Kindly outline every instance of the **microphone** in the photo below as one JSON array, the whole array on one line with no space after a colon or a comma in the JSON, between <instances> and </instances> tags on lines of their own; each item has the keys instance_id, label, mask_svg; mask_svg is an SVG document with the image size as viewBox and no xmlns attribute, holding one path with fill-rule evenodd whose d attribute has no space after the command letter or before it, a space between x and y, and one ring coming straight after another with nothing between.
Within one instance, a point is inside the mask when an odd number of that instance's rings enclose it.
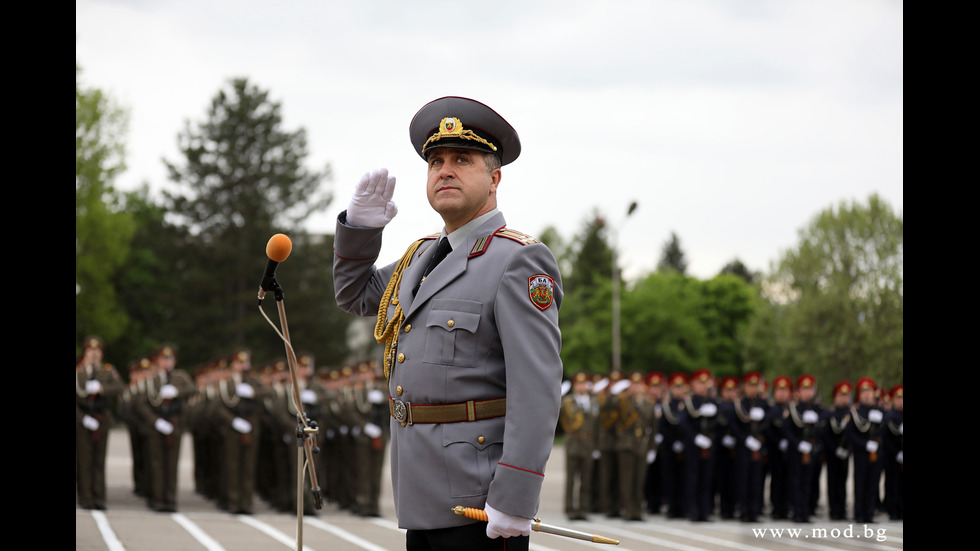
<instances>
[{"instance_id":1,"label":"microphone","mask_svg":"<svg viewBox=\"0 0 980 551\"><path fill-rule=\"evenodd\" d=\"M290 238L283 234L275 234L269 241L266 248L266 253L269 258L265 270L258 294L258 298L260 301L264 299L266 292L270 291L276 286L275 275L276 270L279 263L284 261L291 254L292 244Z\"/></svg>"}]
</instances>

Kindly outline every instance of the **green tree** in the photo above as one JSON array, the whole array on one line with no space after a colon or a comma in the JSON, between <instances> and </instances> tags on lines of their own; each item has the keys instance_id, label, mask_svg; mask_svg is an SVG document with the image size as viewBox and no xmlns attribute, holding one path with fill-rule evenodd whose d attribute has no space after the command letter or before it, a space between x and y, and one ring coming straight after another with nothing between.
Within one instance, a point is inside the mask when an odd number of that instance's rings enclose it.
<instances>
[{"instance_id":1,"label":"green tree","mask_svg":"<svg viewBox=\"0 0 980 551\"><path fill-rule=\"evenodd\" d=\"M759 277L759 274L753 272L738 259L736 258L731 261L724 266L718 274L729 274L737 276L750 285L755 283Z\"/></svg>"},{"instance_id":2,"label":"green tree","mask_svg":"<svg viewBox=\"0 0 980 551\"><path fill-rule=\"evenodd\" d=\"M686 274L688 265L678 237L673 231L671 237L662 249L662 254L657 266L657 269L661 271L672 270L677 272L682 275Z\"/></svg>"},{"instance_id":3,"label":"green tree","mask_svg":"<svg viewBox=\"0 0 980 551\"><path fill-rule=\"evenodd\" d=\"M827 381L827 388L839 379L854 380L862 376L872 376L885 385L901 382L903 374L903 218L877 195L871 195L866 203L844 202L821 212L801 231L799 244L781 257L774 272L765 283L765 296L772 304L771 309L759 321L769 327L756 327L754 338L755 351L768 333L770 352L764 362L772 363L787 374L813 373Z\"/></svg>"},{"instance_id":4,"label":"green tree","mask_svg":"<svg viewBox=\"0 0 980 551\"><path fill-rule=\"evenodd\" d=\"M741 376L744 372L744 350L746 343L746 333L759 305L757 291L740 276L733 274L720 274L714 278L700 282L702 298L700 310L701 323L706 333L706 340L708 364L716 376L727 375Z\"/></svg>"},{"instance_id":5,"label":"green tree","mask_svg":"<svg viewBox=\"0 0 980 551\"><path fill-rule=\"evenodd\" d=\"M168 209L178 223L190 233L183 257L188 267L183 273L181 318L188 328L197 328L180 347L200 362L239 346L249 347L256 358L284 355L282 344L256 310L258 286L266 263L265 246L274 233L300 234L299 225L311 214L328 206L332 196L322 185L330 176L329 166L315 173L303 167L308 154L305 130L287 131L283 128L281 104L270 99L269 92L252 85L244 78L234 79L212 99L205 122L192 126L189 121L177 139L183 163L165 162L175 189L166 193ZM343 335L324 335L328 342L342 342ZM319 284L330 279L328 270L317 275ZM290 311L304 308L297 304Z\"/></svg>"},{"instance_id":6,"label":"green tree","mask_svg":"<svg viewBox=\"0 0 980 551\"><path fill-rule=\"evenodd\" d=\"M97 334L110 344L125 332L128 320L127 314L119 302L112 280L127 258L134 226L130 216L120 208L119 197L112 185L114 178L124 170L126 113L99 89L83 87L80 83L81 68L76 65L76 354L80 352L80 344L88 334Z\"/></svg>"}]
</instances>

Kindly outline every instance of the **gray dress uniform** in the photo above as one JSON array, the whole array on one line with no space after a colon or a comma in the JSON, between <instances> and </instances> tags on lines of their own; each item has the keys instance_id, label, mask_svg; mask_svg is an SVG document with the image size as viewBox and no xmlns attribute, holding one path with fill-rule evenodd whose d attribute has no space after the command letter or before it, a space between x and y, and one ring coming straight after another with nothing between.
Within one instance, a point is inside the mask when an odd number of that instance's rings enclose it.
<instances>
[{"instance_id":1,"label":"gray dress uniform","mask_svg":"<svg viewBox=\"0 0 980 551\"><path fill-rule=\"evenodd\" d=\"M415 297L412 291L434 251L436 241L427 238L413 253L395 298L404 313L390 369L388 389L391 409L391 473L396 511L401 528L424 530L460 526L474 522L451 512L453 506L483 508L486 502L501 512L528 518L535 516L559 412L562 374L558 312L562 297L560 274L552 252L537 240L505 228L504 216L493 210L428 276ZM346 223L346 211L338 219L335 242L334 279L338 306L353 314L375 317L396 264L376 269L374 264L381 247L382 228L353 228ZM386 315L393 316L396 300L391 301Z\"/></svg>"}]
</instances>

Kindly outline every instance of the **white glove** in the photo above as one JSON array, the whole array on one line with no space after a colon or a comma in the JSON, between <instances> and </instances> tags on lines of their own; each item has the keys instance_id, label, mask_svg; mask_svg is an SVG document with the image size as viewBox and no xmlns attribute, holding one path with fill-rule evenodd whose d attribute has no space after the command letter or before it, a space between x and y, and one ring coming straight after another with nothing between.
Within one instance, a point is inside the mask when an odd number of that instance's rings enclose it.
<instances>
[{"instance_id":1,"label":"white glove","mask_svg":"<svg viewBox=\"0 0 980 551\"><path fill-rule=\"evenodd\" d=\"M811 453L813 445L806 441L801 441L798 445L798 452L802 454L806 454Z\"/></svg>"},{"instance_id":2,"label":"white glove","mask_svg":"<svg viewBox=\"0 0 980 551\"><path fill-rule=\"evenodd\" d=\"M778 446L779 450L783 452L787 451L788 447L788 441L785 439L781 439L778 444Z\"/></svg>"},{"instance_id":3,"label":"white glove","mask_svg":"<svg viewBox=\"0 0 980 551\"><path fill-rule=\"evenodd\" d=\"M805 410L802 416L802 419L804 423L812 424L816 424L819 420L819 416L816 411L810 410Z\"/></svg>"},{"instance_id":4,"label":"white glove","mask_svg":"<svg viewBox=\"0 0 980 551\"><path fill-rule=\"evenodd\" d=\"M619 381L613 385L610 389L610 391L613 395L617 395L630 386L631 386L632 382L628 379L624 379Z\"/></svg>"},{"instance_id":5,"label":"white glove","mask_svg":"<svg viewBox=\"0 0 980 551\"><path fill-rule=\"evenodd\" d=\"M761 448L761 442L753 436L748 436L745 440L745 444L748 449L752 451L759 451Z\"/></svg>"},{"instance_id":6,"label":"white glove","mask_svg":"<svg viewBox=\"0 0 980 551\"><path fill-rule=\"evenodd\" d=\"M758 407L752 407L750 410L750 419L757 422L762 421L765 417L765 412L762 408Z\"/></svg>"},{"instance_id":7,"label":"white glove","mask_svg":"<svg viewBox=\"0 0 980 551\"><path fill-rule=\"evenodd\" d=\"M661 433L657 433L654 437L654 441L658 446L662 443L664 438L662 434Z\"/></svg>"},{"instance_id":8,"label":"white glove","mask_svg":"<svg viewBox=\"0 0 980 551\"><path fill-rule=\"evenodd\" d=\"M98 394L102 394L102 387L101 383L97 380L92 380L86 381L85 390L86 388L86 394L91 395Z\"/></svg>"},{"instance_id":9,"label":"white glove","mask_svg":"<svg viewBox=\"0 0 980 551\"><path fill-rule=\"evenodd\" d=\"M656 456L657 454L656 450L649 450L646 457L646 462L647 464L651 464L656 460Z\"/></svg>"},{"instance_id":10,"label":"white glove","mask_svg":"<svg viewBox=\"0 0 980 551\"><path fill-rule=\"evenodd\" d=\"M311 405L317 403L317 399L316 392L310 389L306 389L300 392L300 399L303 404L307 404Z\"/></svg>"},{"instance_id":11,"label":"white glove","mask_svg":"<svg viewBox=\"0 0 980 551\"><path fill-rule=\"evenodd\" d=\"M878 451L879 443L873 440L869 440L866 444L866 450L870 453L874 453Z\"/></svg>"},{"instance_id":12,"label":"white glove","mask_svg":"<svg viewBox=\"0 0 980 551\"><path fill-rule=\"evenodd\" d=\"M732 449L736 446L736 440L734 436L725 434L722 439L722 444L725 448Z\"/></svg>"},{"instance_id":13,"label":"white glove","mask_svg":"<svg viewBox=\"0 0 980 551\"><path fill-rule=\"evenodd\" d=\"M387 169L379 169L363 175L356 188L347 210L347 221L350 226L377 228L386 226L398 212L397 206L392 200L396 181L395 177L389 177Z\"/></svg>"},{"instance_id":14,"label":"white glove","mask_svg":"<svg viewBox=\"0 0 980 551\"><path fill-rule=\"evenodd\" d=\"M601 458L601 452L598 450L594 450L592 453L592 458L595 460L597 460Z\"/></svg>"},{"instance_id":15,"label":"white glove","mask_svg":"<svg viewBox=\"0 0 980 551\"><path fill-rule=\"evenodd\" d=\"M712 444L712 440L708 437L702 434L697 434L694 439L695 444L702 449L709 449Z\"/></svg>"},{"instance_id":16,"label":"white glove","mask_svg":"<svg viewBox=\"0 0 980 551\"><path fill-rule=\"evenodd\" d=\"M373 438L377 438L381 436L382 432L381 428L374 424L369 423L364 426L364 432L368 437Z\"/></svg>"},{"instance_id":17,"label":"white glove","mask_svg":"<svg viewBox=\"0 0 980 551\"><path fill-rule=\"evenodd\" d=\"M571 390L572 386L572 382L567 380L566 380L562 382L561 387L561 395L563 396L569 392Z\"/></svg>"},{"instance_id":18,"label":"white glove","mask_svg":"<svg viewBox=\"0 0 980 551\"><path fill-rule=\"evenodd\" d=\"M700 414L707 417L714 417L717 413L717 406L714 404L709 402L703 404L699 409Z\"/></svg>"},{"instance_id":19,"label":"white glove","mask_svg":"<svg viewBox=\"0 0 980 551\"><path fill-rule=\"evenodd\" d=\"M154 424L155 429L162 434L166 436L172 434L174 430L173 424L159 417Z\"/></svg>"},{"instance_id":20,"label":"white glove","mask_svg":"<svg viewBox=\"0 0 980 551\"><path fill-rule=\"evenodd\" d=\"M678 440L672 444L672 451L675 453L680 453L682 452L684 448L684 444L682 441Z\"/></svg>"},{"instance_id":21,"label":"white glove","mask_svg":"<svg viewBox=\"0 0 980 551\"><path fill-rule=\"evenodd\" d=\"M237 431L243 434L247 434L251 432L252 428L252 424L248 421L240 417L235 417L232 421L232 427Z\"/></svg>"},{"instance_id":22,"label":"white glove","mask_svg":"<svg viewBox=\"0 0 980 551\"><path fill-rule=\"evenodd\" d=\"M506 538L511 537L526 536L530 535L532 519L515 516L500 512L491 507L488 502L485 506L485 511L488 517L488 522L486 532L487 536L491 539L502 537Z\"/></svg>"},{"instance_id":23,"label":"white glove","mask_svg":"<svg viewBox=\"0 0 980 551\"><path fill-rule=\"evenodd\" d=\"M178 395L178 391L174 385L170 384L167 384L162 386L159 393L159 397L163 399L175 399Z\"/></svg>"},{"instance_id":24,"label":"white glove","mask_svg":"<svg viewBox=\"0 0 980 551\"><path fill-rule=\"evenodd\" d=\"M838 459L845 460L849 457L849 449L842 447L836 447L835 454Z\"/></svg>"},{"instance_id":25,"label":"white glove","mask_svg":"<svg viewBox=\"0 0 980 551\"><path fill-rule=\"evenodd\" d=\"M382 404L385 402L385 398L384 393L377 389L373 389L368 392L368 399L370 403L375 404Z\"/></svg>"},{"instance_id":26,"label":"white glove","mask_svg":"<svg viewBox=\"0 0 980 551\"><path fill-rule=\"evenodd\" d=\"M99 430L100 424L98 420L93 417L89 415L84 415L83 418L82 423L85 428L91 431Z\"/></svg>"},{"instance_id":27,"label":"white glove","mask_svg":"<svg viewBox=\"0 0 980 551\"><path fill-rule=\"evenodd\" d=\"M903 431L904 423L901 423L898 428L899 428L899 434L902 435L903 435Z\"/></svg>"},{"instance_id":28,"label":"white glove","mask_svg":"<svg viewBox=\"0 0 980 551\"><path fill-rule=\"evenodd\" d=\"M340 426L339 431L342 436L346 436L350 431L348 427L346 426Z\"/></svg>"},{"instance_id":29,"label":"white glove","mask_svg":"<svg viewBox=\"0 0 980 551\"><path fill-rule=\"evenodd\" d=\"M896 462L899 464L903 464L903 451L899 451L896 455Z\"/></svg>"},{"instance_id":30,"label":"white glove","mask_svg":"<svg viewBox=\"0 0 980 551\"><path fill-rule=\"evenodd\" d=\"M883 419L883 413L877 409L873 409L868 412L868 419L873 423L880 423Z\"/></svg>"},{"instance_id":31,"label":"white glove","mask_svg":"<svg viewBox=\"0 0 980 551\"><path fill-rule=\"evenodd\" d=\"M254 388L250 385L246 383L239 383L236 387L236 394L243 398L249 399L254 398Z\"/></svg>"}]
</instances>

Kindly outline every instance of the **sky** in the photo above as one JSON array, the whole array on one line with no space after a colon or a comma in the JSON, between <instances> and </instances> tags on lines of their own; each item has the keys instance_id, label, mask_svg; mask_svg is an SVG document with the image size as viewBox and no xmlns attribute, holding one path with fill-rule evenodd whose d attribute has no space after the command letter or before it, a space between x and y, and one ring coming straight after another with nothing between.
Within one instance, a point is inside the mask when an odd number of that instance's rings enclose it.
<instances>
[{"instance_id":1,"label":"sky","mask_svg":"<svg viewBox=\"0 0 980 551\"><path fill-rule=\"evenodd\" d=\"M903 213L903 2L890 0L502 0L489 4L456 1L218 0L76 0L76 58L82 87L101 89L128 113L126 170L115 182L124 191L146 184L155 192L169 185L163 159L181 164L176 138L187 126L204 122L211 99L234 78L246 77L282 106L284 131L306 130L309 170L331 168L334 203L308 221L308 230L331 233L360 176L381 167L397 178L394 199L400 211L387 230L380 262L396 261L412 239L441 230L442 222L425 200L425 165L408 140L410 119L427 101L454 94L487 103L517 129L522 145L521 157L503 168L497 203L511 228L535 235L553 226L566 241L574 238L597 213L609 222L627 279L653 271L668 240L676 233L692 276L709 279L735 258L754 271L766 272L799 242L799 234L819 212L846 202L866 203L872 193L881 196L898 215ZM639 208L627 218L628 205L635 200ZM265 242L255 247L264 256Z\"/></svg>"}]
</instances>

